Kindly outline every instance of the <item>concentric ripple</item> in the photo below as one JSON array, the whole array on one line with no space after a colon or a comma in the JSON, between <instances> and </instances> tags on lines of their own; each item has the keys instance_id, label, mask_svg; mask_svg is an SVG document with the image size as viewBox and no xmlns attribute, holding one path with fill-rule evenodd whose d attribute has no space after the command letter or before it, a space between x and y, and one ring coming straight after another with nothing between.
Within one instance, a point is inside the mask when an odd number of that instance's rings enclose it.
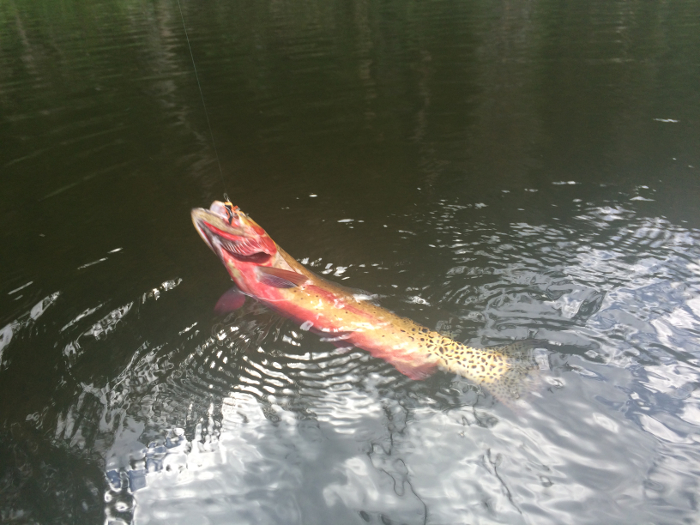
<instances>
[{"instance_id":1,"label":"concentric ripple","mask_svg":"<svg viewBox=\"0 0 700 525\"><path fill-rule=\"evenodd\" d=\"M99 407L114 439L107 449L108 514L115 519L155 522L183 516L193 521L229 516L250 523L304 523L358 516L421 524L428 514L436 523L454 522L465 514L498 523L560 523L575 514L584 523L666 520L693 514L685 503L699 484L692 468L700 426L700 405L693 386L699 381L697 335L700 324L700 273L694 261L699 234L662 220L637 217L630 210L624 223L612 219L625 211L593 207L562 228L518 223L503 232L485 223L467 227L457 211L443 214L436 223L428 213L422 226L441 230L444 280L421 290L422 303L416 303L407 289L406 302L432 311L471 343L490 344L533 337L545 343L542 383L515 412L495 404L464 379L440 373L426 382L410 382L390 366L357 350L342 352L251 301L204 332L138 352L124 372L99 391L85 387L85 395L97 400L74 409L84 414L88 406ZM113 312L85 332L109 334Z\"/></svg>"},{"instance_id":2,"label":"concentric ripple","mask_svg":"<svg viewBox=\"0 0 700 525\"><path fill-rule=\"evenodd\" d=\"M45 1L9 0L0 7L0 522L133 525L248 524L276 525L417 524L697 524L700 486L700 217L698 203L700 3L591 0L584 2L401 1L302 2L73 0ZM522 400L507 407L463 378L440 371L424 381L410 381L388 364L356 349L343 351L248 299L243 308L222 317L213 308L231 284L225 269L198 236L188 217L190 210L221 199L224 191L283 247L312 270L457 341L482 348L524 341L534 345L538 372ZM228 238L221 247L237 257L266 258L266 251Z\"/></svg>"}]
</instances>

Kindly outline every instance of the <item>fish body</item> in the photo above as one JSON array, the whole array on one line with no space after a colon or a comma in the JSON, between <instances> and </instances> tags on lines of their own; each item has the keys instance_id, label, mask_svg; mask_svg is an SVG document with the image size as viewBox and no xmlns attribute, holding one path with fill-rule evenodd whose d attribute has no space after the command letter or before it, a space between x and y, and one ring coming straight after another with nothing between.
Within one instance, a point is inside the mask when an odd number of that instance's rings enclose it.
<instances>
[{"instance_id":1,"label":"fish body","mask_svg":"<svg viewBox=\"0 0 700 525\"><path fill-rule=\"evenodd\" d=\"M281 314L296 321L302 329L316 332L325 340L342 347L356 346L392 364L403 374L413 379L423 379L439 368L458 374L486 388L500 400L509 401L519 397L523 382L532 367L523 364L529 351L527 345L512 345L508 347L478 349L467 346L367 301L363 296L314 274L279 247L257 223L230 203L215 201L209 209L197 208L192 210L192 220L200 236L221 260L238 288L245 294L254 298Z\"/></svg>"}]
</instances>

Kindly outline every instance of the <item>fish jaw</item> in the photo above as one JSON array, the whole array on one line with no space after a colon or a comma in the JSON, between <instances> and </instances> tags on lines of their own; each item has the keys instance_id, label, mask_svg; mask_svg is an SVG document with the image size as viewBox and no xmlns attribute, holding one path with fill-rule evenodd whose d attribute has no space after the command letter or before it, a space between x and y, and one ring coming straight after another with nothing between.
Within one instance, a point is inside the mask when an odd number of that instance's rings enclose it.
<instances>
[{"instance_id":1,"label":"fish jaw","mask_svg":"<svg viewBox=\"0 0 700 525\"><path fill-rule=\"evenodd\" d=\"M220 259L235 282L243 291L255 295L256 281L255 268L259 266L271 266L276 263L279 258L277 246L264 229L243 212L229 202L214 201L209 209L201 208L194 208L191 212L192 220L196 230L207 245Z\"/></svg>"}]
</instances>

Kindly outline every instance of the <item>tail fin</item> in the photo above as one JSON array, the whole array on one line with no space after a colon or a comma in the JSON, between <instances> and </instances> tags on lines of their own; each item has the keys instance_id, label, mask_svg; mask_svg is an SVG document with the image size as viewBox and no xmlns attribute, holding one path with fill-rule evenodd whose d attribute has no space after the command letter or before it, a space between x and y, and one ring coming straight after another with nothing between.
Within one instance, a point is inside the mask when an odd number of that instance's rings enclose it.
<instances>
[{"instance_id":1,"label":"tail fin","mask_svg":"<svg viewBox=\"0 0 700 525\"><path fill-rule=\"evenodd\" d=\"M535 354L535 349L543 346L541 341L533 340L525 340L502 346L484 348L483 351L498 355L505 361L504 371L500 375L485 378L481 383L493 396L506 406L513 407L514 403L529 392L536 390L539 383L539 373L541 369L540 363Z\"/></svg>"}]
</instances>

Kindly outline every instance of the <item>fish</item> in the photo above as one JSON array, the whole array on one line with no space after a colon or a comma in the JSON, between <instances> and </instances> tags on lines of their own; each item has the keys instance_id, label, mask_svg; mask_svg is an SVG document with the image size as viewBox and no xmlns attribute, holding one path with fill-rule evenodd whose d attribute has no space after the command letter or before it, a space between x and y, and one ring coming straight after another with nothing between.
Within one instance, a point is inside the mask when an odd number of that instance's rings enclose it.
<instances>
[{"instance_id":1,"label":"fish","mask_svg":"<svg viewBox=\"0 0 700 525\"><path fill-rule=\"evenodd\" d=\"M249 216L231 203L216 200L209 209L195 208L190 212L194 227L207 245L220 259L235 284L234 288L224 294L217 304L216 311L220 313L241 307L247 295L283 316L293 320L303 330L317 333L323 340L342 348L358 347L391 364L401 373L414 380L423 380L439 369L462 376L490 392L495 398L507 404L517 400L523 392L527 381L535 369L531 342L523 341L500 347L476 348L468 346L368 301L366 296L317 275L289 255Z\"/></svg>"}]
</instances>

